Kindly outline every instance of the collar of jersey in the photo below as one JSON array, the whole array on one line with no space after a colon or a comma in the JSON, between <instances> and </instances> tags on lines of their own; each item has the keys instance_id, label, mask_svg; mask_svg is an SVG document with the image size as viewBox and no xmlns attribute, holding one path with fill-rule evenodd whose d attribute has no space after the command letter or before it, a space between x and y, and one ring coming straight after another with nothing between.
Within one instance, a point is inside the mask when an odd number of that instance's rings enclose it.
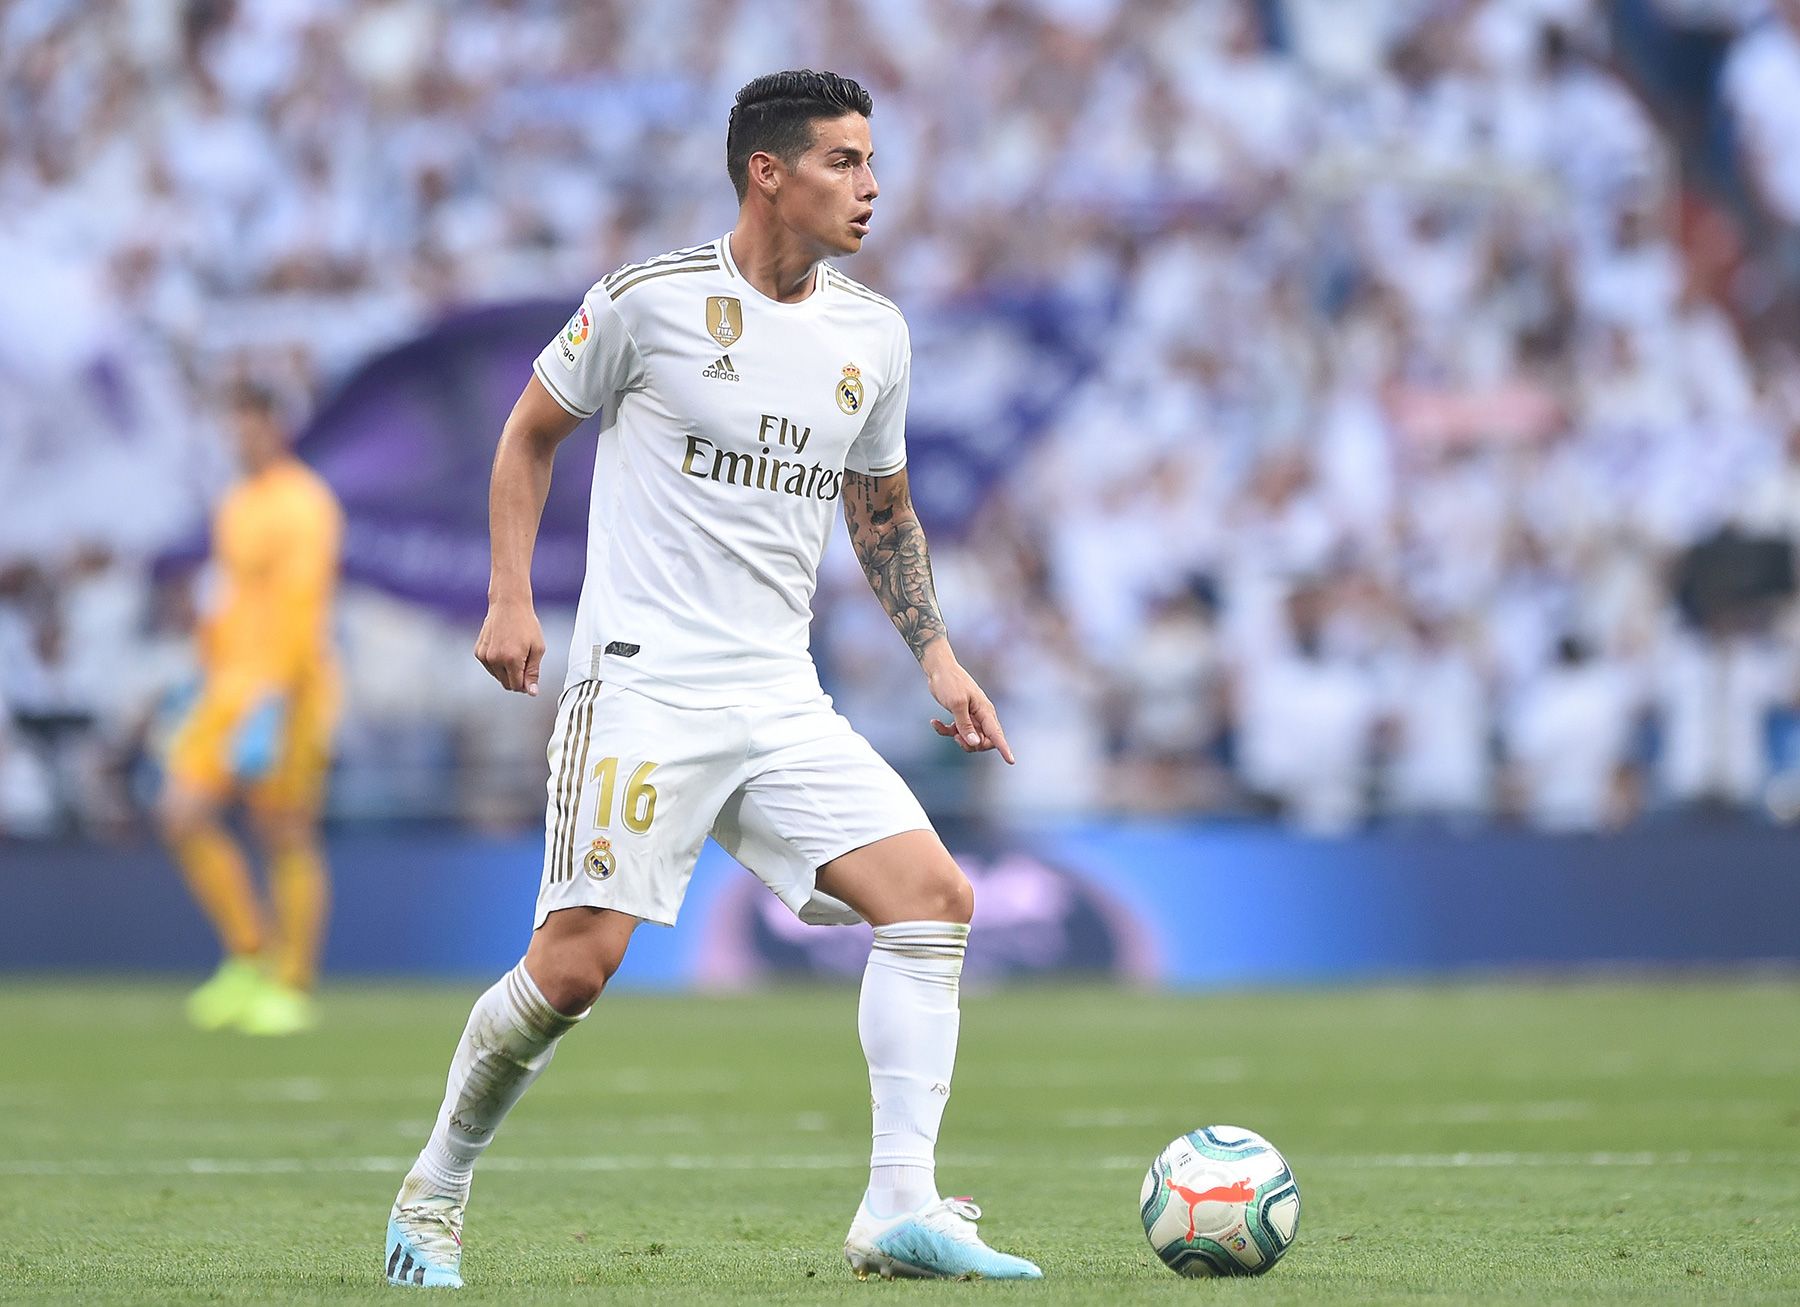
<instances>
[{"instance_id":1,"label":"collar of jersey","mask_svg":"<svg viewBox=\"0 0 1800 1307\"><path fill-rule=\"evenodd\" d=\"M816 311L823 302L828 288L826 266L823 261L815 268L815 288L804 300L788 303L775 300L767 296L751 284L738 269L729 250L729 232L715 242L721 258L721 265L729 278L742 285L745 294L760 303L778 311L792 314Z\"/></svg>"}]
</instances>

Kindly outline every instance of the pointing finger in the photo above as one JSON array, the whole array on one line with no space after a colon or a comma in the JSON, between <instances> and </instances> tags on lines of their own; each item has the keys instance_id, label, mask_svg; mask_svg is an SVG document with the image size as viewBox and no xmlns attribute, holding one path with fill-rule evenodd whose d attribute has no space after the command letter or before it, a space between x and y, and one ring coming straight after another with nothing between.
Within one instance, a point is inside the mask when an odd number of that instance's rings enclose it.
<instances>
[{"instance_id":1,"label":"pointing finger","mask_svg":"<svg viewBox=\"0 0 1800 1307\"><path fill-rule=\"evenodd\" d=\"M980 718L983 731L1006 763L1013 765L1017 761L1007 742L996 712L991 704L985 703L977 706L975 713Z\"/></svg>"}]
</instances>

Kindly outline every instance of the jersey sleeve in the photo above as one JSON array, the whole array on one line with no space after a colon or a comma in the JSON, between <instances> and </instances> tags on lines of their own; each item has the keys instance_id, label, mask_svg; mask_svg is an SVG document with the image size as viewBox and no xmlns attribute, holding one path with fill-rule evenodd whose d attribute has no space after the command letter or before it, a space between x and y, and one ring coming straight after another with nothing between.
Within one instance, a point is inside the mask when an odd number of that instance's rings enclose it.
<instances>
[{"instance_id":1,"label":"jersey sleeve","mask_svg":"<svg viewBox=\"0 0 1800 1307\"><path fill-rule=\"evenodd\" d=\"M638 384L643 361L630 331L601 284L594 285L560 333L542 349L533 366L534 373L556 401L570 413L583 418L596 414L622 392Z\"/></svg>"},{"instance_id":2,"label":"jersey sleeve","mask_svg":"<svg viewBox=\"0 0 1800 1307\"><path fill-rule=\"evenodd\" d=\"M904 431L910 381L911 352L909 335L903 327L898 346L899 358L891 379L877 396L864 425L845 456L847 469L864 475L885 476L898 472L906 466Z\"/></svg>"}]
</instances>

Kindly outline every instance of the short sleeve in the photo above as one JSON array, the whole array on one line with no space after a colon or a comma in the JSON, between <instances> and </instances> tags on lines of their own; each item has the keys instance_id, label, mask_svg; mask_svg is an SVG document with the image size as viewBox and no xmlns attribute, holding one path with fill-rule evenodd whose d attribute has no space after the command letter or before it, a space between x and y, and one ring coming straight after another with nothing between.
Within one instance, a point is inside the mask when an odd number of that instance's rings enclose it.
<instances>
[{"instance_id":1,"label":"short sleeve","mask_svg":"<svg viewBox=\"0 0 1800 1307\"><path fill-rule=\"evenodd\" d=\"M643 361L632 335L602 285L593 286L561 332L544 347L533 364L535 375L560 405L574 415L585 418L596 413L638 382Z\"/></svg>"},{"instance_id":2,"label":"short sleeve","mask_svg":"<svg viewBox=\"0 0 1800 1307\"><path fill-rule=\"evenodd\" d=\"M904 434L910 379L911 350L909 338L903 337L900 343L900 359L892 378L876 398L863 427L847 453L846 466L848 470L869 476L886 476L900 471L907 465Z\"/></svg>"}]
</instances>

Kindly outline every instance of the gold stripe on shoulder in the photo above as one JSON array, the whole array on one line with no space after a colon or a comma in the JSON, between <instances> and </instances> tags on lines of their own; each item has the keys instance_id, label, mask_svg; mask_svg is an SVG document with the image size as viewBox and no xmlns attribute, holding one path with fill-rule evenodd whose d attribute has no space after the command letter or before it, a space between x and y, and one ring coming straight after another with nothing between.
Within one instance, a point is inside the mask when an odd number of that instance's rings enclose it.
<instances>
[{"instance_id":1,"label":"gold stripe on shoulder","mask_svg":"<svg viewBox=\"0 0 1800 1307\"><path fill-rule=\"evenodd\" d=\"M609 288L620 281L638 273L662 266L693 261L705 257L712 257L713 251L709 244L672 252L638 263L624 265L602 279L602 284Z\"/></svg>"},{"instance_id":2,"label":"gold stripe on shoulder","mask_svg":"<svg viewBox=\"0 0 1800 1307\"><path fill-rule=\"evenodd\" d=\"M631 290L647 281L671 275L717 271L720 265L715 261L700 264L677 266L645 273L610 290L610 298L615 301Z\"/></svg>"},{"instance_id":3,"label":"gold stripe on shoulder","mask_svg":"<svg viewBox=\"0 0 1800 1307\"><path fill-rule=\"evenodd\" d=\"M826 264L825 269L828 276L845 288L858 291L888 303L893 302L866 285L854 279L832 265Z\"/></svg>"},{"instance_id":4,"label":"gold stripe on shoulder","mask_svg":"<svg viewBox=\"0 0 1800 1307\"><path fill-rule=\"evenodd\" d=\"M660 268L701 261L712 256L710 250L697 253L681 253L664 256L641 263L625 265L604 277L601 282L604 288L609 289L637 275Z\"/></svg>"},{"instance_id":5,"label":"gold stripe on shoulder","mask_svg":"<svg viewBox=\"0 0 1800 1307\"><path fill-rule=\"evenodd\" d=\"M827 268L827 278L830 283L846 293L862 298L886 308L904 317L898 306L891 301L829 268Z\"/></svg>"},{"instance_id":6,"label":"gold stripe on shoulder","mask_svg":"<svg viewBox=\"0 0 1800 1307\"><path fill-rule=\"evenodd\" d=\"M610 275L615 277L621 274L648 267L686 260L698 256L712 253L712 244L708 243L665 252L646 259L625 264Z\"/></svg>"},{"instance_id":7,"label":"gold stripe on shoulder","mask_svg":"<svg viewBox=\"0 0 1800 1307\"><path fill-rule=\"evenodd\" d=\"M855 294L861 295L898 312L900 307L890 299L877 293L858 283L847 282L843 284L843 289Z\"/></svg>"}]
</instances>

